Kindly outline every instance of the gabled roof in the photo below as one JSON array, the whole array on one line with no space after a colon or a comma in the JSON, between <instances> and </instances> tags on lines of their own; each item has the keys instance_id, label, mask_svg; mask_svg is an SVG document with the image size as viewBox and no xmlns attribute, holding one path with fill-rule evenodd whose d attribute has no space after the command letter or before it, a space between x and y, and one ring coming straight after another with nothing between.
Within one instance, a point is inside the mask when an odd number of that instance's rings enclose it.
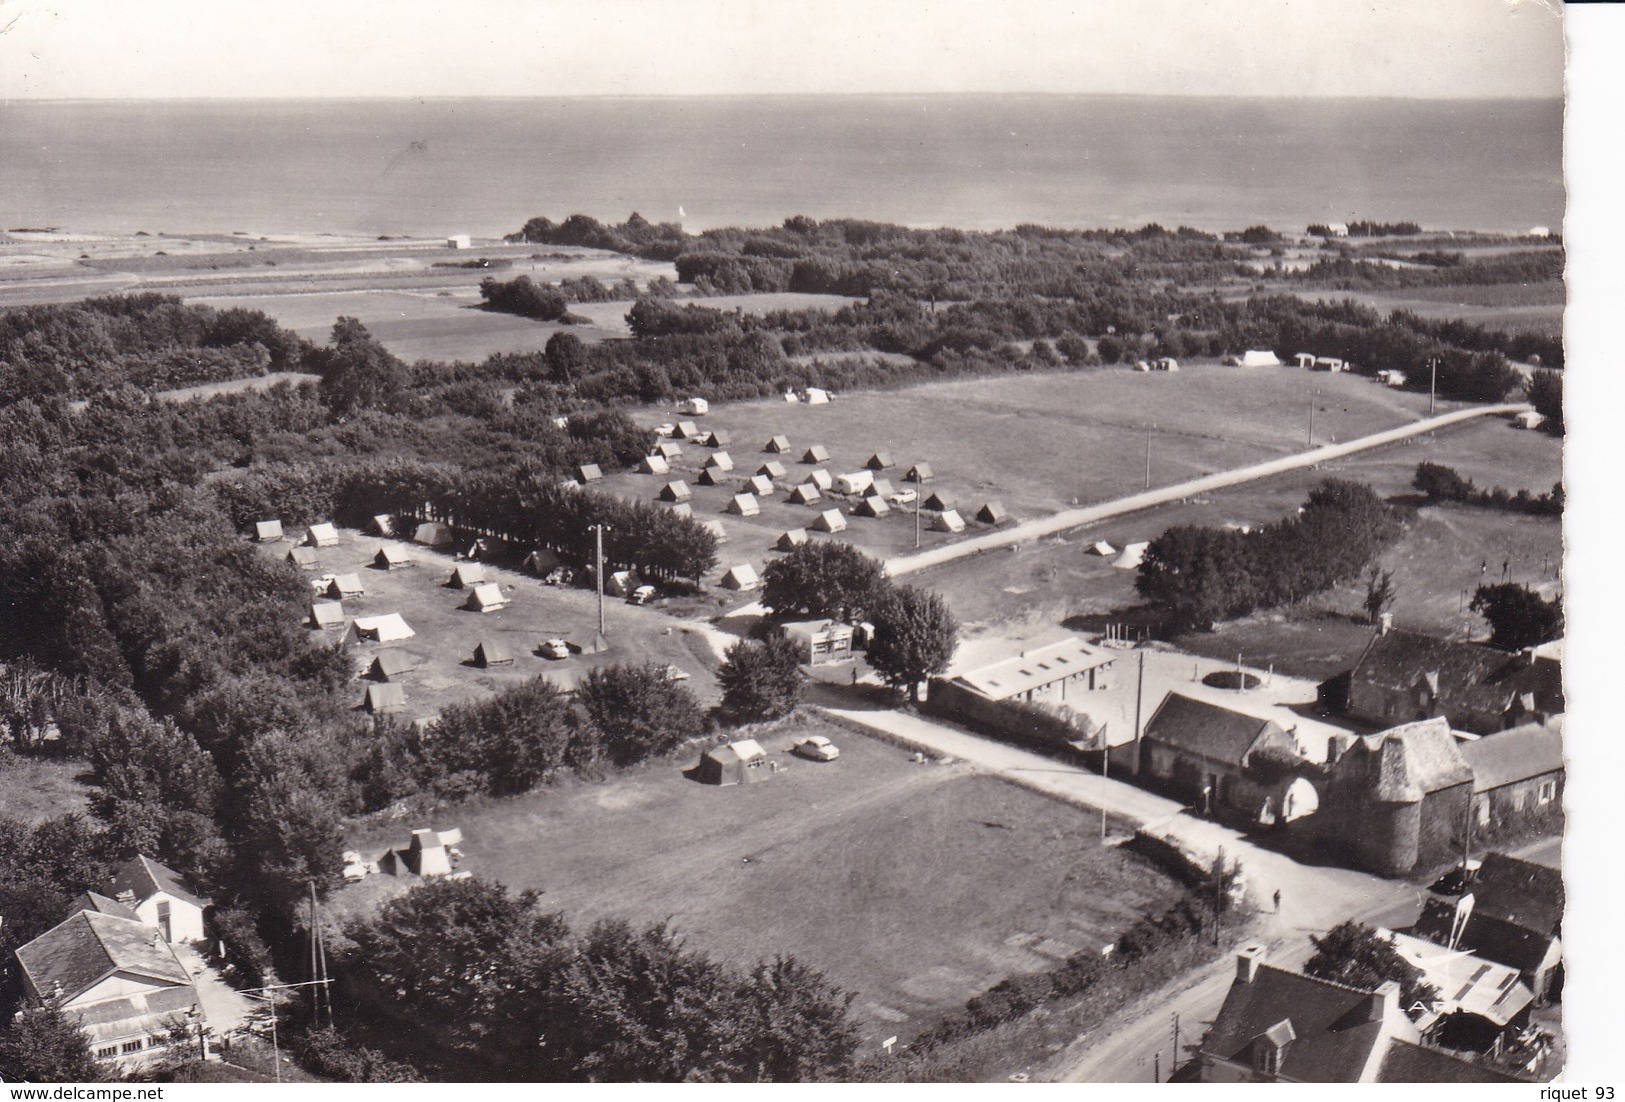
<instances>
[{"instance_id":1,"label":"gabled roof","mask_svg":"<svg viewBox=\"0 0 1625 1102\"><path fill-rule=\"evenodd\" d=\"M1175 692L1169 692L1144 729L1144 739L1220 761L1242 765L1249 751L1268 733L1285 734L1273 720L1240 712Z\"/></svg>"},{"instance_id":2,"label":"gabled roof","mask_svg":"<svg viewBox=\"0 0 1625 1102\"><path fill-rule=\"evenodd\" d=\"M1474 914L1495 918L1543 933L1552 933L1560 928L1564 907L1564 885L1560 870L1499 853L1491 853L1486 855L1470 889L1475 899Z\"/></svg>"},{"instance_id":3,"label":"gabled roof","mask_svg":"<svg viewBox=\"0 0 1625 1102\"><path fill-rule=\"evenodd\" d=\"M136 920L83 909L15 951L33 996L57 1006L81 994L107 976L120 971L160 985L190 986L191 978L157 930Z\"/></svg>"},{"instance_id":4,"label":"gabled roof","mask_svg":"<svg viewBox=\"0 0 1625 1102\"><path fill-rule=\"evenodd\" d=\"M1458 749L1473 771L1475 793L1485 792L1513 783L1563 771L1564 761L1561 730L1532 724L1463 743Z\"/></svg>"},{"instance_id":5,"label":"gabled roof","mask_svg":"<svg viewBox=\"0 0 1625 1102\"><path fill-rule=\"evenodd\" d=\"M1017 654L963 671L954 678L955 682L991 700L1003 700L1094 668L1110 665L1115 658L1111 653L1094 647L1081 637L1068 635L1060 639L1034 647L1029 647Z\"/></svg>"},{"instance_id":6,"label":"gabled roof","mask_svg":"<svg viewBox=\"0 0 1625 1102\"><path fill-rule=\"evenodd\" d=\"M1379 801L1394 803L1418 802L1427 794L1472 781L1473 775L1445 718L1437 717L1399 726L1373 735L1356 738L1338 763L1351 762L1361 753L1379 756L1375 794Z\"/></svg>"},{"instance_id":7,"label":"gabled roof","mask_svg":"<svg viewBox=\"0 0 1625 1102\"><path fill-rule=\"evenodd\" d=\"M1475 721L1504 714L1517 696L1532 692L1537 708L1550 713L1563 710L1561 666L1556 659L1512 654L1478 643L1444 639L1392 628L1373 637L1351 671L1351 690L1364 686L1390 693L1411 691L1422 680L1432 689L1440 712L1465 729Z\"/></svg>"},{"instance_id":8,"label":"gabled roof","mask_svg":"<svg viewBox=\"0 0 1625 1102\"><path fill-rule=\"evenodd\" d=\"M732 471L735 466L734 462L726 451L718 451L709 456L704 464L705 468L726 471Z\"/></svg>"},{"instance_id":9,"label":"gabled roof","mask_svg":"<svg viewBox=\"0 0 1625 1102\"><path fill-rule=\"evenodd\" d=\"M1451 950L1417 936L1384 931L1400 956L1422 972L1422 978L1439 993L1433 1008L1440 1016L1461 1012L1482 1017L1500 1027L1505 1027L1535 999L1528 986L1520 982L1519 969L1489 961L1465 950Z\"/></svg>"},{"instance_id":10,"label":"gabled roof","mask_svg":"<svg viewBox=\"0 0 1625 1102\"><path fill-rule=\"evenodd\" d=\"M1286 1021L1295 1037L1281 1051L1278 1074L1281 1078L1309 1082L1358 1082L1380 1045L1388 1043L1381 1018L1374 1010L1380 997L1374 993L1260 963L1251 981L1235 980L1202 1046L1203 1050L1229 1060L1250 1064L1254 1041Z\"/></svg>"},{"instance_id":11,"label":"gabled roof","mask_svg":"<svg viewBox=\"0 0 1625 1102\"><path fill-rule=\"evenodd\" d=\"M1427 1047L1406 1041L1391 1041L1374 1082L1395 1084L1402 1083L1520 1083L1525 1081L1486 1064L1470 1062L1439 1049Z\"/></svg>"},{"instance_id":12,"label":"gabled roof","mask_svg":"<svg viewBox=\"0 0 1625 1102\"><path fill-rule=\"evenodd\" d=\"M87 910L140 922L139 916L128 906L108 897L95 892L86 892L75 899L74 904L75 910Z\"/></svg>"},{"instance_id":13,"label":"gabled roof","mask_svg":"<svg viewBox=\"0 0 1625 1102\"><path fill-rule=\"evenodd\" d=\"M1521 972L1535 972L1545 960L1557 935L1549 931L1541 932L1529 929L1518 923L1480 913L1475 909L1468 917L1458 947L1473 951L1485 959L1516 968Z\"/></svg>"},{"instance_id":14,"label":"gabled roof","mask_svg":"<svg viewBox=\"0 0 1625 1102\"><path fill-rule=\"evenodd\" d=\"M186 887L179 873L144 855L139 855L120 867L115 874L111 885L115 895L127 890L132 891L137 902L146 900L160 891L201 908L207 908L213 901L195 894Z\"/></svg>"}]
</instances>

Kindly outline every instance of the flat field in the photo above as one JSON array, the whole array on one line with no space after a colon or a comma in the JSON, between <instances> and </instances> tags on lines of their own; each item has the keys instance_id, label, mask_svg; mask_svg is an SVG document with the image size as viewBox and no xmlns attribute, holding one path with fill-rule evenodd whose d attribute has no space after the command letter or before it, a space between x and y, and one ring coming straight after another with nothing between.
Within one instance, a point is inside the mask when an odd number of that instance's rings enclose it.
<instances>
[{"instance_id":1,"label":"flat field","mask_svg":"<svg viewBox=\"0 0 1625 1102\"><path fill-rule=\"evenodd\" d=\"M619 474L603 480L607 491L651 500L669 476L690 482L695 516L722 520L728 535L719 566L771 561L780 533L811 524L822 510L856 503L835 497L811 506L789 505L787 492L814 468L798 461L811 444L825 444L833 457L823 468L834 474L857 471L874 452L889 451L897 466L884 474L901 490L903 473L916 462L929 462L937 477L924 488L938 493L969 522L985 501L1001 501L1017 520L1045 515L1072 505L1110 500L1144 488L1147 440L1155 486L1303 450L1311 400L1315 401L1315 442L1342 440L1417 420L1426 407L1426 397L1381 387L1368 379L1284 369L1239 370L1197 364L1175 374L1139 374L1123 369L979 379L842 395L820 407L774 400L719 405L698 422L732 434L727 450L737 467L727 487L697 487L695 478L711 449L688 444L670 476ZM850 517L845 538L880 558L914 550L916 520L907 506L881 518ZM788 471L756 518L742 518L724 513L734 491L765 461L778 458ZM682 419L670 408L640 410L636 418L647 426ZM782 434L792 443L787 457L763 452L767 439ZM930 530L927 513L920 544L930 547L957 537ZM985 569L973 571L986 584Z\"/></svg>"},{"instance_id":2,"label":"flat field","mask_svg":"<svg viewBox=\"0 0 1625 1102\"><path fill-rule=\"evenodd\" d=\"M1504 419L1485 419L1309 470L1294 472L1187 502L1115 519L1095 527L935 568L917 575L915 581L940 590L972 630L1006 630L1130 609L1139 604L1132 570L1119 570L1087 550L1096 539L1120 548L1125 542L1151 539L1172 525L1259 525L1290 515L1320 480L1332 477L1368 482L1384 497L1406 497L1416 465L1425 460L1451 466L1481 486L1544 493L1561 477L1562 441L1544 434L1516 430ZM1550 598L1558 591L1563 547L1561 520L1458 505L1421 507L1402 538L1383 555L1382 566L1395 571L1397 622L1425 631L1483 633L1481 618L1463 610L1462 592L1503 577L1538 589ZM1274 660L1281 670L1316 678L1346 667L1370 631L1355 619L1364 596L1363 582L1337 588L1294 609L1262 613L1213 634L1180 638L1182 648L1233 659L1238 650L1260 665Z\"/></svg>"},{"instance_id":3,"label":"flat field","mask_svg":"<svg viewBox=\"0 0 1625 1102\"><path fill-rule=\"evenodd\" d=\"M321 565L309 576L357 572L366 590L365 596L343 602L346 619L399 612L415 633L413 638L385 647L370 643L352 647L359 677L383 648L409 654L419 665L399 679L406 696L405 720L436 715L447 704L475 699L542 675L569 689L592 667L626 662L672 664L691 674L687 684L707 707L718 699L713 672L718 660L704 630L676 623L651 607L633 607L620 600L606 599L606 625L611 649L599 654L579 653L558 661L536 656L535 648L549 637L590 643L597 629L596 595L586 590L550 587L527 575L487 565L487 578L500 585L512 604L498 612L480 613L461 609L468 592L445 586L456 562L451 555L341 529L339 546L321 549ZM472 665L473 650L483 638L505 642L516 658L512 666L484 669ZM377 570L370 565L377 550L386 544L407 546L417 565L392 571ZM291 542L260 545L267 554L284 557ZM357 679L354 697L359 708L369 682ZM334 628L324 633L336 641L342 633Z\"/></svg>"},{"instance_id":4,"label":"flat field","mask_svg":"<svg viewBox=\"0 0 1625 1102\"><path fill-rule=\"evenodd\" d=\"M873 1043L892 1034L908 1037L1006 975L1050 968L1071 953L1107 944L1142 914L1154 913L1178 894L1167 875L1117 848L1100 847L1098 820L960 764L914 764L902 749L809 718L756 735L780 770L763 783L721 788L695 783L672 763L654 763L599 784L568 784L471 810L456 821L465 835L463 868L520 888L540 888L544 907L561 911L578 930L601 918L623 918L640 924L665 920L693 946L742 968L785 952L826 973L834 983L860 994L853 1008ZM838 762L813 764L785 753L795 738L827 734L842 750ZM381 831L350 843L375 848L405 840Z\"/></svg>"}]
</instances>

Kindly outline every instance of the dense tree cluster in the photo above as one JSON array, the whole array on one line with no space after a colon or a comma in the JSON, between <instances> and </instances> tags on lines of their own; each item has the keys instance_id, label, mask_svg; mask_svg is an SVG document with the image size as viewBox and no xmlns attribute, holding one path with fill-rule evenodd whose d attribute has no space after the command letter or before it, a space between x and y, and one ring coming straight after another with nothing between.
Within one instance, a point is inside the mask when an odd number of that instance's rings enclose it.
<instances>
[{"instance_id":1,"label":"dense tree cluster","mask_svg":"<svg viewBox=\"0 0 1625 1102\"><path fill-rule=\"evenodd\" d=\"M70 304L18 307L0 313L0 404L23 398L50 395L81 397L127 385L143 390L159 390L252 376L298 367L306 343L259 311L183 304L177 296L149 293L89 299Z\"/></svg>"},{"instance_id":2,"label":"dense tree cluster","mask_svg":"<svg viewBox=\"0 0 1625 1102\"><path fill-rule=\"evenodd\" d=\"M1258 609L1297 601L1361 574L1379 551L1398 534L1399 525L1388 506L1366 485L1328 479L1313 491L1298 514L1247 534L1233 529L1180 526L1171 528L1149 544L1135 584L1139 594L1163 606L1177 627L1209 630L1217 622Z\"/></svg>"},{"instance_id":3,"label":"dense tree cluster","mask_svg":"<svg viewBox=\"0 0 1625 1102\"><path fill-rule=\"evenodd\" d=\"M793 959L779 958L740 974L685 946L663 924L643 929L606 921L578 934L559 915L542 912L533 893L512 896L501 886L477 879L430 883L385 905L376 918L349 931L356 948L338 965L346 993L377 1018L399 1027L399 1057L420 1064L441 1077L485 1081L798 1082L836 1078L848 1069L859 1038L846 1010L851 998ZM396 997L399 990L413 993L407 1003Z\"/></svg>"},{"instance_id":4,"label":"dense tree cluster","mask_svg":"<svg viewBox=\"0 0 1625 1102\"><path fill-rule=\"evenodd\" d=\"M730 645L717 675L723 693L722 709L724 716L741 723L772 721L789 715L800 703L805 687L802 665L805 657L801 648L783 628L772 625L757 639L742 639Z\"/></svg>"},{"instance_id":5,"label":"dense tree cluster","mask_svg":"<svg viewBox=\"0 0 1625 1102\"><path fill-rule=\"evenodd\" d=\"M556 321L564 318L568 311L568 303L564 294L554 287L536 284L525 274L504 282L492 277L483 278L478 287L486 309L543 321Z\"/></svg>"},{"instance_id":6,"label":"dense tree cluster","mask_svg":"<svg viewBox=\"0 0 1625 1102\"><path fill-rule=\"evenodd\" d=\"M1354 987L1373 990L1383 983L1391 981L1400 985L1400 1006L1408 1009L1420 1003L1426 1006L1439 998L1438 990L1426 982L1423 973L1402 955L1390 939L1372 927L1350 920L1342 923L1321 935L1310 935L1316 951L1303 968L1308 975Z\"/></svg>"},{"instance_id":7,"label":"dense tree cluster","mask_svg":"<svg viewBox=\"0 0 1625 1102\"><path fill-rule=\"evenodd\" d=\"M1538 369L1533 372L1527 388L1527 395L1535 411L1544 418L1540 429L1551 434L1560 436L1565 434L1563 397L1563 377L1560 372L1548 369Z\"/></svg>"}]
</instances>

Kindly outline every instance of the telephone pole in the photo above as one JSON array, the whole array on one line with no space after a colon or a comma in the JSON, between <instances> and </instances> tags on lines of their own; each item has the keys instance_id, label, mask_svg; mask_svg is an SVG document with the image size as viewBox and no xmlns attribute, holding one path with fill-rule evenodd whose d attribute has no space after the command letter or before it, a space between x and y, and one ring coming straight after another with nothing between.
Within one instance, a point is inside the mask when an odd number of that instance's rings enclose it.
<instances>
[{"instance_id":1,"label":"telephone pole","mask_svg":"<svg viewBox=\"0 0 1625 1102\"><path fill-rule=\"evenodd\" d=\"M1312 449L1313 443L1315 404L1316 395L1312 390L1309 402L1307 439L1306 446Z\"/></svg>"},{"instance_id":2,"label":"telephone pole","mask_svg":"<svg viewBox=\"0 0 1625 1102\"><path fill-rule=\"evenodd\" d=\"M1435 411L1436 385L1438 357L1434 356L1429 358L1430 374L1429 415L1432 416Z\"/></svg>"},{"instance_id":3,"label":"telephone pole","mask_svg":"<svg viewBox=\"0 0 1625 1102\"><path fill-rule=\"evenodd\" d=\"M1146 439L1144 489L1148 491L1151 487L1151 432L1148 428Z\"/></svg>"},{"instance_id":4,"label":"telephone pole","mask_svg":"<svg viewBox=\"0 0 1625 1102\"><path fill-rule=\"evenodd\" d=\"M1139 752L1142 732L1141 725L1145 655L1144 650L1140 650L1139 654L1137 683L1135 705L1135 719L1133 769L1138 774L1140 757Z\"/></svg>"}]
</instances>

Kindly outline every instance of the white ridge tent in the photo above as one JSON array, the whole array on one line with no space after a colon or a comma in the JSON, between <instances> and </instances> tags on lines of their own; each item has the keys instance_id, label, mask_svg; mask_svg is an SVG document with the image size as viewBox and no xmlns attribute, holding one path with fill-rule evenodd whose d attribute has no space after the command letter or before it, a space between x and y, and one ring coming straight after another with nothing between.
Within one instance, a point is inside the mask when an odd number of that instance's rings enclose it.
<instances>
[{"instance_id":1,"label":"white ridge tent","mask_svg":"<svg viewBox=\"0 0 1625 1102\"><path fill-rule=\"evenodd\" d=\"M351 623L344 638L344 643L355 644L366 642L383 643L397 642L414 637L415 633L397 612L369 617L356 617Z\"/></svg>"},{"instance_id":2,"label":"white ridge tent","mask_svg":"<svg viewBox=\"0 0 1625 1102\"><path fill-rule=\"evenodd\" d=\"M964 521L957 510L949 509L938 515L932 523L932 530L953 533L959 533L964 531L966 526Z\"/></svg>"},{"instance_id":3,"label":"white ridge tent","mask_svg":"<svg viewBox=\"0 0 1625 1102\"><path fill-rule=\"evenodd\" d=\"M261 542L275 542L284 539L284 534L280 520L269 520L256 522L255 529L255 539Z\"/></svg>"},{"instance_id":4,"label":"white ridge tent","mask_svg":"<svg viewBox=\"0 0 1625 1102\"><path fill-rule=\"evenodd\" d=\"M735 495L729 505L727 511L744 517L753 517L759 515L760 508L756 497L750 493L741 493Z\"/></svg>"},{"instance_id":5,"label":"white ridge tent","mask_svg":"<svg viewBox=\"0 0 1625 1102\"><path fill-rule=\"evenodd\" d=\"M468 610L483 613L497 611L507 607L510 602L497 583L484 583L474 587L463 607Z\"/></svg>"},{"instance_id":6,"label":"white ridge tent","mask_svg":"<svg viewBox=\"0 0 1625 1102\"><path fill-rule=\"evenodd\" d=\"M759 578L753 567L747 563L731 567L723 576L720 581L721 586L728 589L743 591L755 589L761 584Z\"/></svg>"},{"instance_id":7,"label":"white ridge tent","mask_svg":"<svg viewBox=\"0 0 1625 1102\"><path fill-rule=\"evenodd\" d=\"M1115 569L1136 569L1141 565L1146 551L1149 545L1148 541L1126 543L1123 551L1111 564Z\"/></svg>"},{"instance_id":8,"label":"white ridge tent","mask_svg":"<svg viewBox=\"0 0 1625 1102\"><path fill-rule=\"evenodd\" d=\"M336 546L339 542L339 537L334 525L329 522L320 522L310 526L306 536L306 543L311 546L316 547Z\"/></svg>"},{"instance_id":9,"label":"white ridge tent","mask_svg":"<svg viewBox=\"0 0 1625 1102\"><path fill-rule=\"evenodd\" d=\"M1087 549L1090 553L1104 557L1108 557L1115 556L1118 552L1112 545L1105 541L1096 541Z\"/></svg>"},{"instance_id":10,"label":"white ridge tent","mask_svg":"<svg viewBox=\"0 0 1625 1102\"><path fill-rule=\"evenodd\" d=\"M413 542L434 548L450 546L453 541L453 534L449 525L437 522L427 522L417 526L413 538Z\"/></svg>"}]
</instances>

